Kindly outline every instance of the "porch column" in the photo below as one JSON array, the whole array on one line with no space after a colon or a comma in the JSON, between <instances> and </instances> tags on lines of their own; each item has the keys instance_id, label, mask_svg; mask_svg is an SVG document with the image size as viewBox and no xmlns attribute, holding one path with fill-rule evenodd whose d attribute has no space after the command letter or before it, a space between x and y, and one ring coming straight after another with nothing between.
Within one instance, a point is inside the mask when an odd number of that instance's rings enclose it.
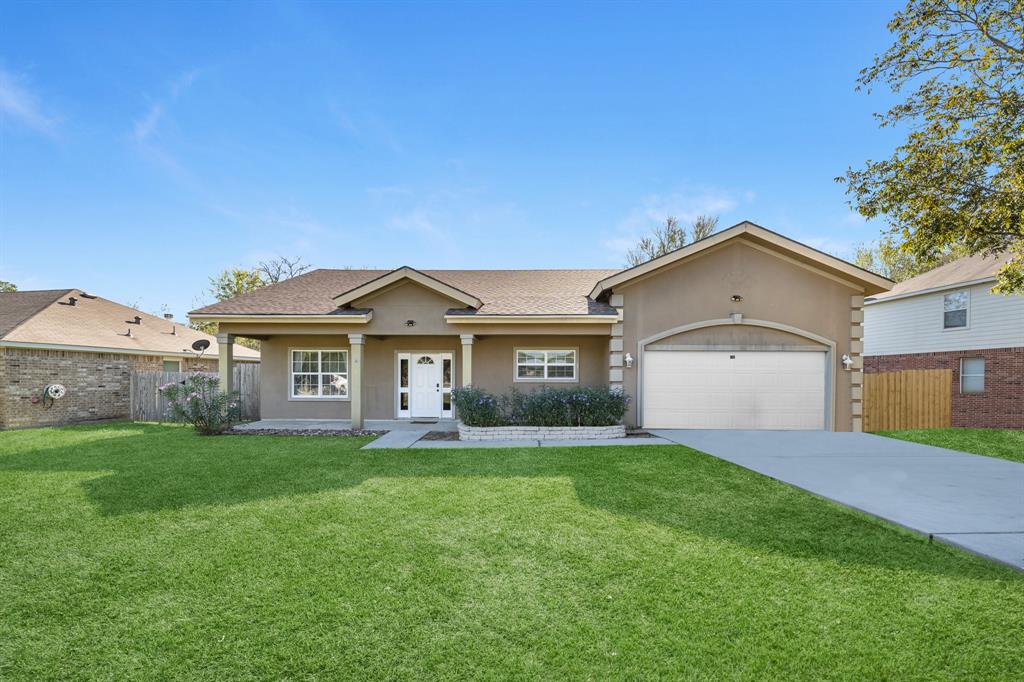
<instances>
[{"instance_id":1,"label":"porch column","mask_svg":"<svg viewBox=\"0 0 1024 682\"><path fill-rule=\"evenodd\" d=\"M362 392L363 355L364 339L364 334L348 334L350 345L349 391L351 414L351 429L363 429Z\"/></svg>"},{"instance_id":2,"label":"porch column","mask_svg":"<svg viewBox=\"0 0 1024 682\"><path fill-rule=\"evenodd\" d=\"M223 393L230 393L233 389L233 374L234 364L233 347L235 338L234 335L226 333L218 333L216 336L218 344L219 355L218 362L219 390Z\"/></svg>"},{"instance_id":3,"label":"porch column","mask_svg":"<svg viewBox=\"0 0 1024 682\"><path fill-rule=\"evenodd\" d=\"M472 350L475 336L471 334L462 334L460 336L462 347L462 368L460 385L464 387L472 386Z\"/></svg>"}]
</instances>

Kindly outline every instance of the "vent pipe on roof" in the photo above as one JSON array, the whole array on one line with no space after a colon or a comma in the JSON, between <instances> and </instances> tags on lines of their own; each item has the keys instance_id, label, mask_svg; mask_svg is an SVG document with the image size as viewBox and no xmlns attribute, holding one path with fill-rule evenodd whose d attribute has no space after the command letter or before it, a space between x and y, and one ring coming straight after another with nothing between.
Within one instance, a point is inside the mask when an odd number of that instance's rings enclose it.
<instances>
[{"instance_id":1,"label":"vent pipe on roof","mask_svg":"<svg viewBox=\"0 0 1024 682\"><path fill-rule=\"evenodd\" d=\"M76 297L72 296L68 298L68 305L72 306L76 306L77 301Z\"/></svg>"},{"instance_id":2,"label":"vent pipe on roof","mask_svg":"<svg viewBox=\"0 0 1024 682\"><path fill-rule=\"evenodd\" d=\"M172 320L174 316L173 313L164 313L162 317L166 320Z\"/></svg>"}]
</instances>

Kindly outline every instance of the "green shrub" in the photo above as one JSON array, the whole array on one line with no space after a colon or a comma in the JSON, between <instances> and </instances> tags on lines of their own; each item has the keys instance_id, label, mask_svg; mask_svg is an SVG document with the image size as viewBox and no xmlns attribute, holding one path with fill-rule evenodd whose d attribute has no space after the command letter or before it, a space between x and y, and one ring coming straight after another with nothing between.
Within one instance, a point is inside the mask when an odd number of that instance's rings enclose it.
<instances>
[{"instance_id":1,"label":"green shrub","mask_svg":"<svg viewBox=\"0 0 1024 682\"><path fill-rule=\"evenodd\" d=\"M501 399L487 392L473 387L457 388L452 391L454 405L462 422L468 425L486 427L507 425Z\"/></svg>"},{"instance_id":2,"label":"green shrub","mask_svg":"<svg viewBox=\"0 0 1024 682\"><path fill-rule=\"evenodd\" d=\"M158 390L169 401L168 416L175 420L191 424L200 435L216 435L224 432L240 419L240 401L237 393L226 394L219 391L219 381L217 377L197 373L189 376L182 382L162 385Z\"/></svg>"},{"instance_id":3,"label":"green shrub","mask_svg":"<svg viewBox=\"0 0 1024 682\"><path fill-rule=\"evenodd\" d=\"M460 419L469 426L501 426L510 424L528 426L604 426L620 424L629 403L629 397L622 392L605 387L587 387L557 388L546 387L527 393L513 390L510 395L498 397L476 388L457 389L453 392L455 404Z\"/></svg>"}]
</instances>

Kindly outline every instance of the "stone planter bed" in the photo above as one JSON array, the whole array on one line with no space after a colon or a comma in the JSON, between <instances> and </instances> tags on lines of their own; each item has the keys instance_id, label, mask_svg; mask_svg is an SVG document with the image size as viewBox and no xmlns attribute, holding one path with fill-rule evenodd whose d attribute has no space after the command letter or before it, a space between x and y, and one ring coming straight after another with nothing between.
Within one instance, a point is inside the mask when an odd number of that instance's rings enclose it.
<instances>
[{"instance_id":1,"label":"stone planter bed","mask_svg":"<svg viewBox=\"0 0 1024 682\"><path fill-rule=\"evenodd\" d=\"M474 427L458 422L459 440L466 441L527 440L597 440L622 438L626 436L624 425L585 427L548 427L526 426Z\"/></svg>"}]
</instances>

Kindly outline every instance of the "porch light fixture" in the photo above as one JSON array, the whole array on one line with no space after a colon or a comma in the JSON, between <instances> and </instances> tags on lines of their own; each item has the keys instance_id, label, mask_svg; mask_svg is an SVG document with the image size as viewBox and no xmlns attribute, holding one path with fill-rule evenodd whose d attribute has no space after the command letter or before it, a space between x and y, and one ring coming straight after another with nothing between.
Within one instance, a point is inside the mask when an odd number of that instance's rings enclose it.
<instances>
[{"instance_id":1,"label":"porch light fixture","mask_svg":"<svg viewBox=\"0 0 1024 682\"><path fill-rule=\"evenodd\" d=\"M740 302L744 299L743 298L740 294L735 294L731 296L731 300L736 303Z\"/></svg>"},{"instance_id":2,"label":"porch light fixture","mask_svg":"<svg viewBox=\"0 0 1024 682\"><path fill-rule=\"evenodd\" d=\"M416 321L411 319L407 320L406 319L405 326L408 327L413 327L416 325Z\"/></svg>"},{"instance_id":3,"label":"porch light fixture","mask_svg":"<svg viewBox=\"0 0 1024 682\"><path fill-rule=\"evenodd\" d=\"M845 370L850 370L853 364L853 359L848 354L844 354L841 359L843 365Z\"/></svg>"},{"instance_id":4,"label":"porch light fixture","mask_svg":"<svg viewBox=\"0 0 1024 682\"><path fill-rule=\"evenodd\" d=\"M632 368L633 362L633 358L630 353L627 352L624 359L626 368Z\"/></svg>"}]
</instances>

